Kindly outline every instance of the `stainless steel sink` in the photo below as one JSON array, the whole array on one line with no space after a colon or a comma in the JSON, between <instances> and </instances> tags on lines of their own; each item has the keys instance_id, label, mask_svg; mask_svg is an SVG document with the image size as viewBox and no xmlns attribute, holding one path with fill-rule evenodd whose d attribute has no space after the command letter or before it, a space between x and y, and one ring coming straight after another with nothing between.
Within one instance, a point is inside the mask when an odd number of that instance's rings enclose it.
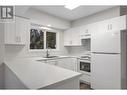
<instances>
[{"instance_id":1,"label":"stainless steel sink","mask_svg":"<svg viewBox=\"0 0 127 95\"><path fill-rule=\"evenodd\" d=\"M60 56L49 56L47 57L43 57L46 58L55 58Z\"/></svg>"},{"instance_id":2,"label":"stainless steel sink","mask_svg":"<svg viewBox=\"0 0 127 95\"><path fill-rule=\"evenodd\" d=\"M46 57L41 57L43 58L36 61L40 61L51 60L54 58L58 58L60 56L50 56Z\"/></svg>"}]
</instances>

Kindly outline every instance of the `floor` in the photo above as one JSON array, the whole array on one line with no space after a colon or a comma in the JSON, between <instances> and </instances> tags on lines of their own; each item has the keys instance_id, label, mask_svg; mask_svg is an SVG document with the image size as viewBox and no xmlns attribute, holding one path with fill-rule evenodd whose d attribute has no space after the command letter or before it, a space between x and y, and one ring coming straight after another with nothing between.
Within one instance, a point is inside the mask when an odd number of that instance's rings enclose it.
<instances>
[{"instance_id":1,"label":"floor","mask_svg":"<svg viewBox=\"0 0 127 95\"><path fill-rule=\"evenodd\" d=\"M80 89L85 90L91 90L91 89L90 85L86 84L82 82L80 82Z\"/></svg>"}]
</instances>

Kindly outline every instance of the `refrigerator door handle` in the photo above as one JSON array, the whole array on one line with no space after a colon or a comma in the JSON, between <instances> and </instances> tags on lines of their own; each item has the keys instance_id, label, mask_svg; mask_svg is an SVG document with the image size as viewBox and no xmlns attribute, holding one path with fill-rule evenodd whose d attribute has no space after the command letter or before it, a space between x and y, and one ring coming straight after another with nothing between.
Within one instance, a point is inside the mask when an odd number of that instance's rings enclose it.
<instances>
[{"instance_id":1,"label":"refrigerator door handle","mask_svg":"<svg viewBox=\"0 0 127 95\"><path fill-rule=\"evenodd\" d=\"M93 52L91 53L98 54L121 54L119 53L114 53L102 52Z\"/></svg>"}]
</instances>

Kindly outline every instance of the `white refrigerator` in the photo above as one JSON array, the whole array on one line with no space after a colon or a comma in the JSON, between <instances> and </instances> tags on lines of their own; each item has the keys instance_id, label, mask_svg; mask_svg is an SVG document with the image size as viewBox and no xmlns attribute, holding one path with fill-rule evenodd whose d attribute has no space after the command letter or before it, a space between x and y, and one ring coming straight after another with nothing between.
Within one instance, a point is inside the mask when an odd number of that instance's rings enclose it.
<instances>
[{"instance_id":1,"label":"white refrigerator","mask_svg":"<svg viewBox=\"0 0 127 95\"><path fill-rule=\"evenodd\" d=\"M126 88L127 83L126 82L126 31L100 31L96 32L96 30L94 34L93 32L91 35L91 88L96 89L122 89Z\"/></svg>"}]
</instances>

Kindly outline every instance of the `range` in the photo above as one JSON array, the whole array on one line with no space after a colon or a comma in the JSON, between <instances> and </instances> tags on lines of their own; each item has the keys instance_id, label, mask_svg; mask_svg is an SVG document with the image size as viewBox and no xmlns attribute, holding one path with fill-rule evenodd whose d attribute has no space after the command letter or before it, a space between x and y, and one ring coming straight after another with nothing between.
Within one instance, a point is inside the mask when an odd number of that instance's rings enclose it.
<instances>
[{"instance_id":1,"label":"range","mask_svg":"<svg viewBox=\"0 0 127 95\"><path fill-rule=\"evenodd\" d=\"M80 55L78 67L78 72L82 73L83 74L80 79L80 81L84 82L88 84L90 84L90 79L91 65L91 58L90 54L86 54L81 56Z\"/></svg>"}]
</instances>

